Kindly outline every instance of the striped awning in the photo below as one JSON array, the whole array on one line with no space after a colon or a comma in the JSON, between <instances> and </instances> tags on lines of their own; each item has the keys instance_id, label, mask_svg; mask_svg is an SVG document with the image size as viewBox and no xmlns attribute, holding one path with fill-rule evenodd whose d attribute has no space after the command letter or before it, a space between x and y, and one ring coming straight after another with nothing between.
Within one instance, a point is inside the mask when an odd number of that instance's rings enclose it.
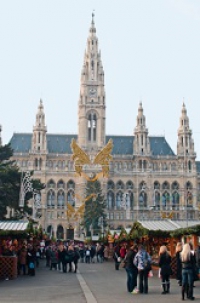
<instances>
[{"instance_id":1,"label":"striped awning","mask_svg":"<svg viewBox=\"0 0 200 303\"><path fill-rule=\"evenodd\" d=\"M28 226L28 222L26 221L0 221L0 230L17 231L22 231L26 230Z\"/></svg>"},{"instance_id":2,"label":"striped awning","mask_svg":"<svg viewBox=\"0 0 200 303\"><path fill-rule=\"evenodd\" d=\"M143 227L149 230L159 230L168 231L172 231L176 230L180 228L185 228L195 226L200 224L200 221L190 220L186 221L186 220L181 221L177 221L169 220L165 219L167 220L162 220L158 221L154 220L155 221L148 220L138 221Z\"/></svg>"}]
</instances>

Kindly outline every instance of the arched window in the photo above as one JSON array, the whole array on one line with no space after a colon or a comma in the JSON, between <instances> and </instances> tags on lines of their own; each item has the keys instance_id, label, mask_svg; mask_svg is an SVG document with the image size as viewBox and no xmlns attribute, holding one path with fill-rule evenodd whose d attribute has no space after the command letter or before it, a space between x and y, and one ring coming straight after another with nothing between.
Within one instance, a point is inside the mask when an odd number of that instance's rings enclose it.
<instances>
[{"instance_id":1,"label":"arched window","mask_svg":"<svg viewBox=\"0 0 200 303\"><path fill-rule=\"evenodd\" d=\"M121 209L121 206L123 202L123 194L120 190L116 195L116 207L118 210Z\"/></svg>"},{"instance_id":2,"label":"arched window","mask_svg":"<svg viewBox=\"0 0 200 303\"><path fill-rule=\"evenodd\" d=\"M58 207L64 207L65 202L64 204L65 196L64 198L64 193L62 190L58 192L57 199L57 203Z\"/></svg>"},{"instance_id":3,"label":"arched window","mask_svg":"<svg viewBox=\"0 0 200 303\"><path fill-rule=\"evenodd\" d=\"M170 187L168 182L166 180L162 185L162 189L169 189Z\"/></svg>"},{"instance_id":4,"label":"arched window","mask_svg":"<svg viewBox=\"0 0 200 303\"><path fill-rule=\"evenodd\" d=\"M129 190L126 194L126 207L131 209L132 210L134 206L134 197L133 192Z\"/></svg>"},{"instance_id":5,"label":"arched window","mask_svg":"<svg viewBox=\"0 0 200 303\"><path fill-rule=\"evenodd\" d=\"M192 169L192 164L190 160L188 162L188 169L190 173Z\"/></svg>"},{"instance_id":6,"label":"arched window","mask_svg":"<svg viewBox=\"0 0 200 303\"><path fill-rule=\"evenodd\" d=\"M172 193L172 209L178 210L179 208L179 198L180 200L179 193L176 191Z\"/></svg>"},{"instance_id":7,"label":"arched window","mask_svg":"<svg viewBox=\"0 0 200 303\"><path fill-rule=\"evenodd\" d=\"M154 184L154 189L160 189L160 183L157 181L155 181Z\"/></svg>"},{"instance_id":8,"label":"arched window","mask_svg":"<svg viewBox=\"0 0 200 303\"><path fill-rule=\"evenodd\" d=\"M49 190L47 194L47 207L54 207L55 205L55 194L53 190Z\"/></svg>"},{"instance_id":9,"label":"arched window","mask_svg":"<svg viewBox=\"0 0 200 303\"><path fill-rule=\"evenodd\" d=\"M73 180L69 180L67 184L67 189L75 189L75 182Z\"/></svg>"},{"instance_id":10,"label":"arched window","mask_svg":"<svg viewBox=\"0 0 200 303\"><path fill-rule=\"evenodd\" d=\"M57 188L64 188L64 184L63 180L60 180L57 184Z\"/></svg>"},{"instance_id":11,"label":"arched window","mask_svg":"<svg viewBox=\"0 0 200 303\"><path fill-rule=\"evenodd\" d=\"M110 180L111 181L108 181L107 185L107 189L114 189L115 187L114 182Z\"/></svg>"},{"instance_id":12,"label":"arched window","mask_svg":"<svg viewBox=\"0 0 200 303\"><path fill-rule=\"evenodd\" d=\"M88 120L88 140L92 142L95 142L96 141L97 127L97 118L95 113L91 113L90 115L89 113Z\"/></svg>"},{"instance_id":13,"label":"arched window","mask_svg":"<svg viewBox=\"0 0 200 303\"><path fill-rule=\"evenodd\" d=\"M179 185L177 181L174 181L172 184L172 190L178 190L179 189Z\"/></svg>"},{"instance_id":14,"label":"arched window","mask_svg":"<svg viewBox=\"0 0 200 303\"><path fill-rule=\"evenodd\" d=\"M57 228L57 234L56 232L57 238L58 239L64 239L64 230L62 225L59 225Z\"/></svg>"},{"instance_id":15,"label":"arched window","mask_svg":"<svg viewBox=\"0 0 200 303\"><path fill-rule=\"evenodd\" d=\"M154 192L154 205L156 208L156 210L159 210L160 208L160 192L156 190Z\"/></svg>"},{"instance_id":16,"label":"arched window","mask_svg":"<svg viewBox=\"0 0 200 303\"><path fill-rule=\"evenodd\" d=\"M162 207L165 211L166 210L169 204L170 200L170 195L166 190L162 195Z\"/></svg>"},{"instance_id":17,"label":"arched window","mask_svg":"<svg viewBox=\"0 0 200 303\"><path fill-rule=\"evenodd\" d=\"M133 182L132 181L128 181L126 184L126 189L133 189L134 187Z\"/></svg>"},{"instance_id":18,"label":"arched window","mask_svg":"<svg viewBox=\"0 0 200 303\"><path fill-rule=\"evenodd\" d=\"M52 180L48 181L47 186L47 188L55 188L55 182L51 179Z\"/></svg>"},{"instance_id":19,"label":"arched window","mask_svg":"<svg viewBox=\"0 0 200 303\"><path fill-rule=\"evenodd\" d=\"M116 186L118 190L119 189L124 189L124 184L121 180L119 181L118 181Z\"/></svg>"},{"instance_id":20,"label":"arched window","mask_svg":"<svg viewBox=\"0 0 200 303\"><path fill-rule=\"evenodd\" d=\"M110 190L107 194L107 206L109 210L114 208L115 201L114 200L114 193L111 191Z\"/></svg>"},{"instance_id":21,"label":"arched window","mask_svg":"<svg viewBox=\"0 0 200 303\"><path fill-rule=\"evenodd\" d=\"M74 207L75 207L75 203L74 192L73 190L69 190L67 194L67 202L73 206Z\"/></svg>"},{"instance_id":22,"label":"arched window","mask_svg":"<svg viewBox=\"0 0 200 303\"><path fill-rule=\"evenodd\" d=\"M147 207L147 195L145 191L143 190L142 190L139 195L139 206L142 207Z\"/></svg>"}]
</instances>

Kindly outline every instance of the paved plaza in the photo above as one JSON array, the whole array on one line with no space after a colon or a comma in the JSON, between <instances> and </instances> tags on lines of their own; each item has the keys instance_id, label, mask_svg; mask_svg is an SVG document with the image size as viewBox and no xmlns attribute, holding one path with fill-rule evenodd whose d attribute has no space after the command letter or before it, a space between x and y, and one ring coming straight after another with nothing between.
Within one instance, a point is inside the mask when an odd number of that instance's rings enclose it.
<instances>
[{"instance_id":1,"label":"paved plaza","mask_svg":"<svg viewBox=\"0 0 200 303\"><path fill-rule=\"evenodd\" d=\"M79 263L79 271L77 274L73 273L69 273L65 274L58 271L51 271L44 266L44 260L37 271L35 277L25 276L19 276L16 280L0 281L0 303L24 303L22 302L30 303L34 302L41 303L45 302L50 303L62 303L66 302L75 303L109 303L124 302L128 303L136 301L139 303L147 302L151 303L158 302L167 303L181 302L180 288L175 279L171 279L171 293L168 295L161 295L161 290L160 281L156 274L151 278L149 278L149 294L131 294L126 292L126 273L124 269L117 271L114 268L114 264L111 260L102 264L98 263L92 264ZM199 281L195 283L194 296L196 297L196 301L200 301L200 283Z\"/></svg>"}]
</instances>

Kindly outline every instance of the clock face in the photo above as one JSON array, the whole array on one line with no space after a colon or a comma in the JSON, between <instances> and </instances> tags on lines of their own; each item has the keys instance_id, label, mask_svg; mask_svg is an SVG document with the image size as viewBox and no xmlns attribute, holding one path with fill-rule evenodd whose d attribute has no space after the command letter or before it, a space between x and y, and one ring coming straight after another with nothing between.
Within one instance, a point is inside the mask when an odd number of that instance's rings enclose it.
<instances>
[{"instance_id":1,"label":"clock face","mask_svg":"<svg viewBox=\"0 0 200 303\"><path fill-rule=\"evenodd\" d=\"M89 89L89 95L92 97L96 96L97 92L96 88L92 88L94 87L90 88Z\"/></svg>"}]
</instances>

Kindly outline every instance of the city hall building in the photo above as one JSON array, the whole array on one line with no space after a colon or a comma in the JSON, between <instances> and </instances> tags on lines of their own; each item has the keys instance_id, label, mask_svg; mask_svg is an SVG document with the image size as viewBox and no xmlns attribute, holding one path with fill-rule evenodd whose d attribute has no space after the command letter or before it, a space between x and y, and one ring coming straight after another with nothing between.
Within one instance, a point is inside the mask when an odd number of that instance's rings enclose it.
<instances>
[{"instance_id":1,"label":"city hall building","mask_svg":"<svg viewBox=\"0 0 200 303\"><path fill-rule=\"evenodd\" d=\"M167 218L174 220L195 220L199 218L200 192L200 162L196 162L196 154L185 103L180 110L180 120L177 139L177 149L174 153L164 136L150 136L141 102L136 110L136 122L133 126L134 130L132 136L106 135L106 99L105 94L104 71L98 44L94 19L92 18L81 74L80 93L78 104L78 134L50 134L47 130L48 123L45 119L45 109L41 100L36 113L35 124L31 133L14 133L10 141L14 152L13 158L23 172L34 170L34 178L38 178L47 186L41 193L42 215L39 220L44 229L49 232L54 232L56 236L66 238L66 231L69 227L77 229L80 222L70 221L67 215L67 202L77 209L83 202L85 195L86 178L76 175L72 158L71 142L74 137L79 146L93 159L98 152L106 145L110 138L113 142L112 159L108 178L99 178L104 196L107 202L107 216L108 224L111 229L121 226L129 228L135 220L155 220ZM89 176L100 171L98 167L86 166L83 171Z\"/></svg>"}]
</instances>

